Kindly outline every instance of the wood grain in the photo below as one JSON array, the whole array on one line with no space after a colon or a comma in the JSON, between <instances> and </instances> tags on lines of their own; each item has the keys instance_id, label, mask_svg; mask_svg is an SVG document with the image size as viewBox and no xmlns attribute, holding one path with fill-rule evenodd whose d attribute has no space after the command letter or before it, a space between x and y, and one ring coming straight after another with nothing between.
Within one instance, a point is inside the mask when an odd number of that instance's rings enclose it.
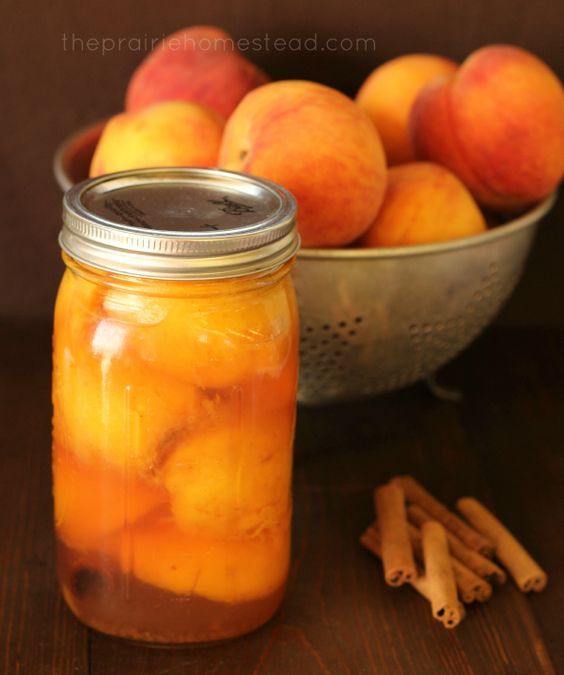
<instances>
[{"instance_id":1,"label":"wood grain","mask_svg":"<svg viewBox=\"0 0 564 675\"><path fill-rule=\"evenodd\" d=\"M292 577L283 609L269 625L244 639L206 648L160 649L134 645L94 633L76 622L60 600L54 575L49 468L49 325L35 322L3 322L1 333L0 444L3 452L0 485L0 671L6 675L183 675L288 675L346 675L507 674L548 675L564 670L560 630L564 601L564 546L561 534L564 427L564 333L533 330L492 330L440 376L442 380L460 387L466 396L460 405L438 402L421 386L364 402L329 408L300 409L296 451L294 541ZM447 631L431 618L427 604L409 588L391 589L383 581L379 562L358 546L358 536L372 518L372 487L395 474L411 472L447 504L465 493L477 496L500 516L547 570L551 579L546 592L524 596L510 583L496 591L488 604L470 607L465 621L454 631Z\"/></svg>"},{"instance_id":2,"label":"wood grain","mask_svg":"<svg viewBox=\"0 0 564 675\"><path fill-rule=\"evenodd\" d=\"M78 630L75 622L61 602L55 583L49 438L51 431L50 378L50 328L46 323L1 321L0 326L0 437L1 458L0 479L0 636L0 671L6 675L72 675L88 672L88 634L82 628Z\"/></svg>"}]
</instances>

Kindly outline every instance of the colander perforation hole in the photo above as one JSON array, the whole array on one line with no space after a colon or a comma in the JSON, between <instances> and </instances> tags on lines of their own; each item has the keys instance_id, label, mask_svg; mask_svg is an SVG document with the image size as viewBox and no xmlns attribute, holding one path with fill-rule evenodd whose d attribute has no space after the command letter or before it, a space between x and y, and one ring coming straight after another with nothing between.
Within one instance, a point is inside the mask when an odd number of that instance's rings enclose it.
<instances>
[{"instance_id":1,"label":"colander perforation hole","mask_svg":"<svg viewBox=\"0 0 564 675\"><path fill-rule=\"evenodd\" d=\"M303 328L300 343L301 366L300 373L301 386L306 388L310 396L325 395L329 389L337 389L342 386L343 376L347 377L347 383L354 379L359 385L366 373L358 373L350 364L355 362L355 357L350 352L355 349L362 332L365 317L361 315L356 315L349 317L340 317L331 321L321 321L317 324L309 324Z\"/></svg>"},{"instance_id":2,"label":"colander perforation hole","mask_svg":"<svg viewBox=\"0 0 564 675\"><path fill-rule=\"evenodd\" d=\"M412 324L408 327L410 343L415 356L416 362L409 374L412 381L429 372L445 361L445 354L450 358L457 353L488 324L498 307L503 294L499 286L498 265L494 263L489 265L488 272L481 280L478 288L472 290L470 297L466 304L462 315L454 317L446 317L433 323ZM392 387L392 380L388 379L388 384Z\"/></svg>"}]
</instances>

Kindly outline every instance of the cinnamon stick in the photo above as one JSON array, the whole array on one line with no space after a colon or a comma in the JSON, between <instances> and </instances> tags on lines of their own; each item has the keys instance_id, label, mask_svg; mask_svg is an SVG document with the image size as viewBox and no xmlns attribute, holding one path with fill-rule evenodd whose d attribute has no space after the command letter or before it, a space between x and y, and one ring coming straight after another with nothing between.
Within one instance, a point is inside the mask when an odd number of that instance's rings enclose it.
<instances>
[{"instance_id":1,"label":"cinnamon stick","mask_svg":"<svg viewBox=\"0 0 564 675\"><path fill-rule=\"evenodd\" d=\"M432 521L424 524L421 531L424 563L424 571L428 584L433 616L448 628L454 628L462 619L461 604L458 599L456 585L447 543L445 529L440 523Z\"/></svg>"},{"instance_id":2,"label":"cinnamon stick","mask_svg":"<svg viewBox=\"0 0 564 675\"><path fill-rule=\"evenodd\" d=\"M374 500L379 526L385 581L392 586L399 586L416 578L417 574L408 528L404 493L400 486L395 484L387 484L376 488L374 492Z\"/></svg>"},{"instance_id":3,"label":"cinnamon stick","mask_svg":"<svg viewBox=\"0 0 564 675\"><path fill-rule=\"evenodd\" d=\"M368 550L382 560L382 552L380 536L376 524L374 523L366 529L360 539L361 544ZM418 569L418 576L410 581L408 583L418 592L430 602L431 601L428 589L428 582Z\"/></svg>"},{"instance_id":4,"label":"cinnamon stick","mask_svg":"<svg viewBox=\"0 0 564 675\"><path fill-rule=\"evenodd\" d=\"M476 551L468 547L455 535L447 529L446 533L450 552L452 557L461 563L467 568L480 577L489 581L494 581L500 584L506 583L507 577L506 573L490 559L483 556ZM426 522L433 520L430 514L422 507L416 504L413 504L407 507L407 512L409 520L420 528Z\"/></svg>"},{"instance_id":5,"label":"cinnamon stick","mask_svg":"<svg viewBox=\"0 0 564 675\"><path fill-rule=\"evenodd\" d=\"M361 544L372 553L381 559L382 557L381 541L376 521L370 526L369 526L360 538ZM412 580L408 582L415 590L431 604L433 599L433 591L427 575L422 574L421 570L418 570L418 576ZM454 628L456 624L451 623L439 617L439 620L448 628ZM465 615L464 606L459 603L459 608L460 621ZM444 614L446 619L448 615Z\"/></svg>"},{"instance_id":6,"label":"cinnamon stick","mask_svg":"<svg viewBox=\"0 0 564 675\"><path fill-rule=\"evenodd\" d=\"M493 591L492 587L486 580L481 578L470 569L456 559L451 557L452 568L457 588L458 594L464 603L469 604L475 601L484 602L488 600L491 596ZM415 555L418 562L423 563L423 552L421 534L419 530L414 526L410 525L409 530Z\"/></svg>"},{"instance_id":7,"label":"cinnamon stick","mask_svg":"<svg viewBox=\"0 0 564 675\"><path fill-rule=\"evenodd\" d=\"M434 497L417 481L410 475L396 477L391 481L401 486L408 501L422 507L431 515L433 519L439 522L448 530L457 536L470 548L486 556L491 557L494 551L494 545L491 540L471 527Z\"/></svg>"},{"instance_id":8,"label":"cinnamon stick","mask_svg":"<svg viewBox=\"0 0 564 675\"><path fill-rule=\"evenodd\" d=\"M451 558L451 562L459 594L463 602L469 604L475 601L482 603L490 599L493 592L493 588L489 582L476 574L462 563L455 558Z\"/></svg>"},{"instance_id":9,"label":"cinnamon stick","mask_svg":"<svg viewBox=\"0 0 564 675\"><path fill-rule=\"evenodd\" d=\"M546 573L533 559L525 549L501 522L482 504L476 499L469 497L464 497L457 501L456 506L462 515L478 530L495 542L497 558L503 563L518 586L523 592L540 591L546 586L548 578Z\"/></svg>"}]
</instances>

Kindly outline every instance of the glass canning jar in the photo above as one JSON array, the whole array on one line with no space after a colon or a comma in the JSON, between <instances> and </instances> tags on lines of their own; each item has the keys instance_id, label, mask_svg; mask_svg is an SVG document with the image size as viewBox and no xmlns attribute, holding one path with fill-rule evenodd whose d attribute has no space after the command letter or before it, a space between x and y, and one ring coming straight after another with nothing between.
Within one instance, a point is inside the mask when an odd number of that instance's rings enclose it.
<instances>
[{"instance_id":1,"label":"glass canning jar","mask_svg":"<svg viewBox=\"0 0 564 675\"><path fill-rule=\"evenodd\" d=\"M293 197L270 182L212 169L150 169L109 175L74 186L65 197L60 241L66 266L55 307L53 397L53 476L59 578L67 604L80 620L103 633L156 643L199 643L229 638L251 631L267 621L281 604L287 578L290 549L292 449L296 407L298 316L290 272L298 244Z\"/></svg>"}]
</instances>

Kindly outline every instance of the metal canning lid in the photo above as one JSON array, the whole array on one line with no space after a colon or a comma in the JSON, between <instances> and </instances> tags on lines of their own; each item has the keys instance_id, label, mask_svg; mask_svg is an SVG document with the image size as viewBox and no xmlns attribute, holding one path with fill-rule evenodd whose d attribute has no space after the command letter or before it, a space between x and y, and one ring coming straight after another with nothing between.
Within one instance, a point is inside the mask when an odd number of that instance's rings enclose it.
<instances>
[{"instance_id":1,"label":"metal canning lid","mask_svg":"<svg viewBox=\"0 0 564 675\"><path fill-rule=\"evenodd\" d=\"M182 279L223 278L251 274L275 268L294 256L299 246L296 224L296 201L287 190L267 180L217 169L189 168L158 168L135 170L111 174L79 183L66 192L63 202L63 227L59 237L61 248L79 262L108 271L135 276L163 279Z\"/></svg>"}]
</instances>

